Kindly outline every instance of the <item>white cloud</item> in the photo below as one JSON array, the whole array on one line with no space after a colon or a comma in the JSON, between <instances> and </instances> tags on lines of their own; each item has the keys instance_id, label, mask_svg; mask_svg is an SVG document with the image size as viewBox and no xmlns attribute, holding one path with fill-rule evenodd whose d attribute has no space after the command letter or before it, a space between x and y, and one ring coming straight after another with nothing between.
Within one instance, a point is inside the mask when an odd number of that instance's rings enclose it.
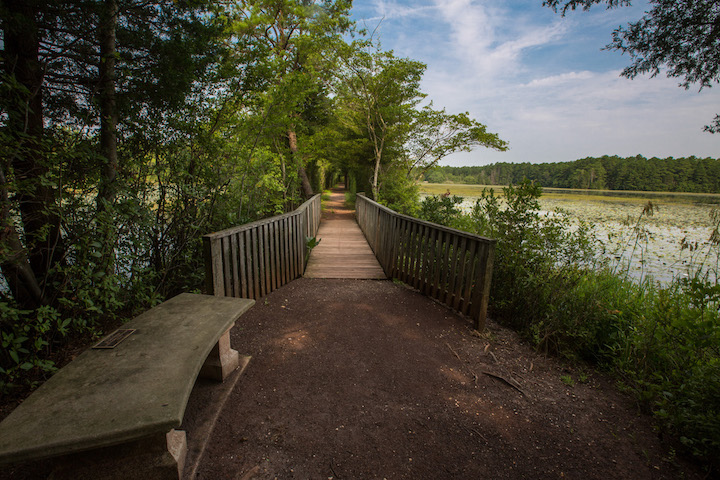
<instances>
[{"instance_id":1,"label":"white cloud","mask_svg":"<svg viewBox=\"0 0 720 480\"><path fill-rule=\"evenodd\" d=\"M702 126L711 120L720 102L720 91L704 93L700 95L677 88L674 81L666 79L643 79L629 80L608 73L573 79L567 76L565 81L542 88L518 88L513 95L503 95L501 100L507 108L500 114L492 117L494 127L501 137L509 141L511 149L507 154L479 151L464 159L470 163L502 161L519 162L523 161L536 162L567 161L594 155L615 154L625 156L640 154L647 156L717 156L720 151L720 137L702 132Z\"/></svg>"},{"instance_id":2,"label":"white cloud","mask_svg":"<svg viewBox=\"0 0 720 480\"><path fill-rule=\"evenodd\" d=\"M432 5L422 6L406 6L393 1L377 0L373 2L376 15L366 19L366 21L391 20L401 18L423 16L438 8Z\"/></svg>"},{"instance_id":3,"label":"white cloud","mask_svg":"<svg viewBox=\"0 0 720 480\"><path fill-rule=\"evenodd\" d=\"M578 80L584 80L592 78L592 72L586 71L579 72L570 72L537 79L534 79L524 86L531 88L541 87L543 88L565 84Z\"/></svg>"},{"instance_id":4,"label":"white cloud","mask_svg":"<svg viewBox=\"0 0 720 480\"><path fill-rule=\"evenodd\" d=\"M447 44L446 56L463 63L463 68L470 74L486 79L511 75L521 68L519 61L523 52L531 48L541 46L560 38L566 29L566 22L559 20L549 25L535 25L529 16L517 15L499 7L493 2L474 2L470 0L435 0L437 6L445 23L444 28L449 29L451 42Z\"/></svg>"}]
</instances>

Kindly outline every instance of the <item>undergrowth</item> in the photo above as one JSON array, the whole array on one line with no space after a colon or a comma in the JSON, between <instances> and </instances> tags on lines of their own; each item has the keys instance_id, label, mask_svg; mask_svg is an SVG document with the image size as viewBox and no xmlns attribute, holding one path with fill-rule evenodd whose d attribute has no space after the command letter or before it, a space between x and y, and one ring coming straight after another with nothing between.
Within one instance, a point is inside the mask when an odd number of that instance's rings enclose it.
<instances>
[{"instance_id":1,"label":"undergrowth","mask_svg":"<svg viewBox=\"0 0 720 480\"><path fill-rule=\"evenodd\" d=\"M348 191L347 190L344 194L345 199L344 201L345 205L348 209L355 210L356 195L355 193Z\"/></svg>"},{"instance_id":2,"label":"undergrowth","mask_svg":"<svg viewBox=\"0 0 720 480\"><path fill-rule=\"evenodd\" d=\"M720 286L717 282L720 213L713 212L714 225L704 257L704 268L663 286L649 277L639 281L630 280L625 269L598 259L599 244L588 225L573 225L568 215L559 210L547 216L541 212L538 200L543 192L539 186L526 181L518 185L503 188L503 201L491 190L485 190L469 214L458 209L462 197L441 196L427 197L421 205L421 216L428 220L499 239L497 243L490 303L491 313L496 320L519 331L539 349L573 360L590 362L613 373L622 389L633 394L643 410L653 415L659 428L675 437L689 454L703 462L709 471L717 473L720 467ZM642 248L643 219L652 214L654 207L648 204L631 227L637 236L628 248Z\"/></svg>"}]
</instances>

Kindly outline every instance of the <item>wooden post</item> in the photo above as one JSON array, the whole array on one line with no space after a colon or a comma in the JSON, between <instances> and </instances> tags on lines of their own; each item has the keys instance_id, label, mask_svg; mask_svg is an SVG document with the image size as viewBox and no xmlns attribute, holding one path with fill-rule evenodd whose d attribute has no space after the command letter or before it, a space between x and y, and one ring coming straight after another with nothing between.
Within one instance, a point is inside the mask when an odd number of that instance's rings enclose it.
<instances>
[{"instance_id":1,"label":"wooden post","mask_svg":"<svg viewBox=\"0 0 720 480\"><path fill-rule=\"evenodd\" d=\"M304 233L306 230L306 215L299 215L298 243L299 261L299 276L303 276L305 269L306 247L306 239Z\"/></svg>"},{"instance_id":2,"label":"wooden post","mask_svg":"<svg viewBox=\"0 0 720 480\"><path fill-rule=\"evenodd\" d=\"M204 286L204 293L211 295L214 294L213 276L213 272L212 251L211 241L209 237L205 236L203 238L203 245L204 265L205 269Z\"/></svg>"},{"instance_id":3,"label":"wooden post","mask_svg":"<svg viewBox=\"0 0 720 480\"><path fill-rule=\"evenodd\" d=\"M476 291L474 292L473 305L471 316L474 322L474 328L481 331L485 328L490 292L492 276L494 264L495 242L489 242L484 245L483 254L480 260L479 269L476 284Z\"/></svg>"},{"instance_id":4,"label":"wooden post","mask_svg":"<svg viewBox=\"0 0 720 480\"><path fill-rule=\"evenodd\" d=\"M221 243L219 239L211 236L203 236L205 264L205 287L207 294L218 296L224 296L223 267L221 247Z\"/></svg>"}]
</instances>

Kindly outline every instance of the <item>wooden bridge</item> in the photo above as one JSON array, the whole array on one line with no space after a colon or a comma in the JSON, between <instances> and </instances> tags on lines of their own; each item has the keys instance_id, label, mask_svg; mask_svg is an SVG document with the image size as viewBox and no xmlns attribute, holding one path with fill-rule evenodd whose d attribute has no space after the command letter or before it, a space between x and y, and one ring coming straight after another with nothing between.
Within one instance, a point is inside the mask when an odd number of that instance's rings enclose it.
<instances>
[{"instance_id":1,"label":"wooden bridge","mask_svg":"<svg viewBox=\"0 0 720 480\"><path fill-rule=\"evenodd\" d=\"M325 212L321 214L321 195L316 195L293 212L204 236L207 291L216 295L257 299L301 276L312 278L397 279L472 319L476 329L484 329L492 271L495 240L482 237L399 214L359 194L356 198L356 212L344 206L344 190L336 189L326 203Z\"/></svg>"}]
</instances>

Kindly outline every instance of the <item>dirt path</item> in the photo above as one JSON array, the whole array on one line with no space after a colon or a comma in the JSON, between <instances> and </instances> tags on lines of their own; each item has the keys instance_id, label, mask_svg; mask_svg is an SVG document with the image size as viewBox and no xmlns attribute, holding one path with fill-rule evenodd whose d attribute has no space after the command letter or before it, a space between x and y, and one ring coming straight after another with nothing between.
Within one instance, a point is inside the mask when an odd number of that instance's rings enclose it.
<instances>
[{"instance_id":1,"label":"dirt path","mask_svg":"<svg viewBox=\"0 0 720 480\"><path fill-rule=\"evenodd\" d=\"M233 345L253 358L221 415L196 478L209 479L283 478L316 479L396 479L533 478L622 479L699 478L689 466L668 456L646 417L637 414L631 402L616 392L611 383L597 374L590 374L588 381L569 386L560 379L567 374L577 382L585 375L538 354L520 342L513 333L489 321L489 336L475 336L467 321L406 287L388 281L300 279L261 299L233 330Z\"/></svg>"}]
</instances>

